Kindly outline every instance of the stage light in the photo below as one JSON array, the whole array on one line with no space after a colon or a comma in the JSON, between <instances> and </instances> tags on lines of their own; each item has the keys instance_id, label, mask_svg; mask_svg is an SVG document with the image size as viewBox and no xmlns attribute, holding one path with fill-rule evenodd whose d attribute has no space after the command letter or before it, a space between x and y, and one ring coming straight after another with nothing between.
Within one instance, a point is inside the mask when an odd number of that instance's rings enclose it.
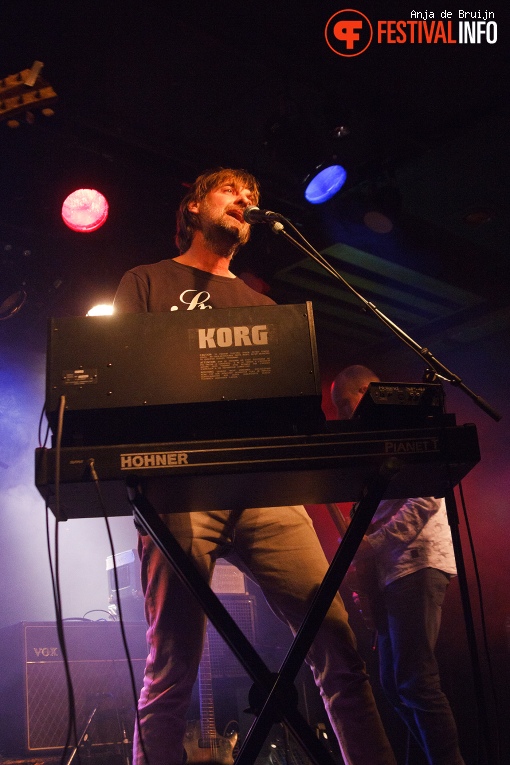
<instances>
[{"instance_id":1,"label":"stage light","mask_svg":"<svg viewBox=\"0 0 510 765\"><path fill-rule=\"evenodd\" d=\"M376 233L385 234L391 232L393 229L394 225L390 218L384 214L376 210L368 210L363 217L363 222L368 228Z\"/></svg>"},{"instance_id":2,"label":"stage light","mask_svg":"<svg viewBox=\"0 0 510 765\"><path fill-rule=\"evenodd\" d=\"M105 222L108 216L108 203L105 197L101 193L94 189L78 189L69 195L65 200L62 207L62 217L66 225L73 230L82 233L89 233L94 231L101 227Z\"/></svg>"},{"instance_id":3,"label":"stage light","mask_svg":"<svg viewBox=\"0 0 510 765\"><path fill-rule=\"evenodd\" d=\"M99 304L94 306L87 312L86 316L96 316L113 315L113 304Z\"/></svg>"},{"instance_id":4,"label":"stage light","mask_svg":"<svg viewBox=\"0 0 510 765\"><path fill-rule=\"evenodd\" d=\"M17 314L25 304L27 298L27 294L24 288L20 288L14 292L5 296L5 298L0 298L0 321L8 319Z\"/></svg>"},{"instance_id":5,"label":"stage light","mask_svg":"<svg viewBox=\"0 0 510 765\"><path fill-rule=\"evenodd\" d=\"M347 175L345 168L337 164L331 164L327 166L320 165L316 168L313 174L309 174L305 180L306 186L304 194L307 201L313 204L322 204L330 199L342 188L346 181Z\"/></svg>"}]
</instances>

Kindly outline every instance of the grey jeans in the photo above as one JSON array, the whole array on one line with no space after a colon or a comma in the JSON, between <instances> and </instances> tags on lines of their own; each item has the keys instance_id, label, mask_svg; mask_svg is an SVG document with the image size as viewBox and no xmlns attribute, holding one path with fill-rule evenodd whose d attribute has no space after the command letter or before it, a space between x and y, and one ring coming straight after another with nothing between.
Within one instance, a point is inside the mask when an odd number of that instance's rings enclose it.
<instances>
[{"instance_id":1,"label":"grey jeans","mask_svg":"<svg viewBox=\"0 0 510 765\"><path fill-rule=\"evenodd\" d=\"M216 558L223 556L238 564L261 588L271 608L296 633L316 590L325 575L328 564L309 517L302 505L229 511L170 513L161 516L182 547L192 558L205 579L210 581ZM139 540L150 653L147 659L144 682L139 701L142 737L150 765L181 765L186 717L202 651L206 621L201 607L178 580L176 574L149 537L141 536ZM395 765L395 759L380 720L364 664L358 653L342 600L337 595L321 627L307 657L341 749L346 765ZM147 490L148 499L159 512L164 511L166 496L157 483ZM135 731L134 765L144 765L143 751Z\"/></svg>"}]
</instances>

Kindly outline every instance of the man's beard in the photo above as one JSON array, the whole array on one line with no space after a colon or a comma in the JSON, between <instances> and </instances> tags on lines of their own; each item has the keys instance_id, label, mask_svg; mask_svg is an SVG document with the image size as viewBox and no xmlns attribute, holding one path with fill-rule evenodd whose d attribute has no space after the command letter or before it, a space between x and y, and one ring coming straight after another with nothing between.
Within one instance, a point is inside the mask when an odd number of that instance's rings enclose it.
<instances>
[{"instance_id":1,"label":"man's beard","mask_svg":"<svg viewBox=\"0 0 510 765\"><path fill-rule=\"evenodd\" d=\"M205 241L212 251L221 256L233 256L241 246L245 245L248 241L250 236L250 227L248 226L241 228L234 222L230 223L227 213L217 220L214 220L209 217L201 221L201 228Z\"/></svg>"}]
</instances>

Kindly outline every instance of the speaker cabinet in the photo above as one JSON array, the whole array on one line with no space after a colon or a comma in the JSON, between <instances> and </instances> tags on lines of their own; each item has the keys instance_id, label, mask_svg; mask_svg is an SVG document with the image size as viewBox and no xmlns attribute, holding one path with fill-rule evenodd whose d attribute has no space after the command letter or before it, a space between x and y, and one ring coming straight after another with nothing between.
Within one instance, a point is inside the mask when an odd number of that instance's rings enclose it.
<instances>
[{"instance_id":1,"label":"speaker cabinet","mask_svg":"<svg viewBox=\"0 0 510 765\"><path fill-rule=\"evenodd\" d=\"M0 750L3 755L24 755L42 751L61 750L66 740L69 715L68 695L65 670L55 624L48 622L30 623L22 622L0 630ZM66 622L65 627L65 639L74 694L78 738L82 733L93 710L98 707L88 731L90 746L115 744L132 737L136 699L141 687L147 651L145 635L146 627L145 623L125 623L125 629L135 680L135 695L132 687L127 659L118 622Z\"/></svg>"},{"instance_id":2,"label":"speaker cabinet","mask_svg":"<svg viewBox=\"0 0 510 765\"><path fill-rule=\"evenodd\" d=\"M107 557L106 564L109 592L109 611L119 615L118 602L120 599L123 621L145 621L144 600L141 584L140 563L137 551L133 548L116 554L115 559L111 555ZM117 573L118 591L116 587L115 568Z\"/></svg>"},{"instance_id":3,"label":"speaker cabinet","mask_svg":"<svg viewBox=\"0 0 510 765\"><path fill-rule=\"evenodd\" d=\"M256 643L256 599L248 594L246 578L242 572L230 563L221 559L216 564L212 578L211 587L252 644ZM114 566L113 556L109 556L106 561L109 591L109 608L117 609L117 602L120 597L123 618L144 621L144 602L140 582L140 564L136 550L127 550L116 554L115 559L119 589L118 594L115 587ZM208 628L212 678L232 678L241 677L246 674L242 666L213 626L209 623Z\"/></svg>"},{"instance_id":4,"label":"speaker cabinet","mask_svg":"<svg viewBox=\"0 0 510 765\"><path fill-rule=\"evenodd\" d=\"M245 670L215 628L209 622L208 631L211 665L212 678L230 678L247 676ZM243 595L229 595L220 594L219 597L223 605L236 622L252 645L256 644L255 601L254 597Z\"/></svg>"}]
</instances>

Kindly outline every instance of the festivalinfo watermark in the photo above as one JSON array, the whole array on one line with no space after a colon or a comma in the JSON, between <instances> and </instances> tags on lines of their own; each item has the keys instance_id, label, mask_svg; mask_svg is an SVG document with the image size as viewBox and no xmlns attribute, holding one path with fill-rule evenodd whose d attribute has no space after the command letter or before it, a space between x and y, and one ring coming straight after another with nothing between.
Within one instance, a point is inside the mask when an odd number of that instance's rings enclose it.
<instances>
[{"instance_id":1,"label":"festivalinfo watermark","mask_svg":"<svg viewBox=\"0 0 510 765\"><path fill-rule=\"evenodd\" d=\"M338 11L330 17L325 26L325 38L329 47L335 54L346 57L353 57L362 54L373 44L416 44L420 45L437 44L459 44L492 45L497 43L498 35L496 13L490 10L482 10L470 11L461 9L457 10L427 11L409 10L409 18L391 19L382 19L372 22L363 12L351 8Z\"/></svg>"}]
</instances>

